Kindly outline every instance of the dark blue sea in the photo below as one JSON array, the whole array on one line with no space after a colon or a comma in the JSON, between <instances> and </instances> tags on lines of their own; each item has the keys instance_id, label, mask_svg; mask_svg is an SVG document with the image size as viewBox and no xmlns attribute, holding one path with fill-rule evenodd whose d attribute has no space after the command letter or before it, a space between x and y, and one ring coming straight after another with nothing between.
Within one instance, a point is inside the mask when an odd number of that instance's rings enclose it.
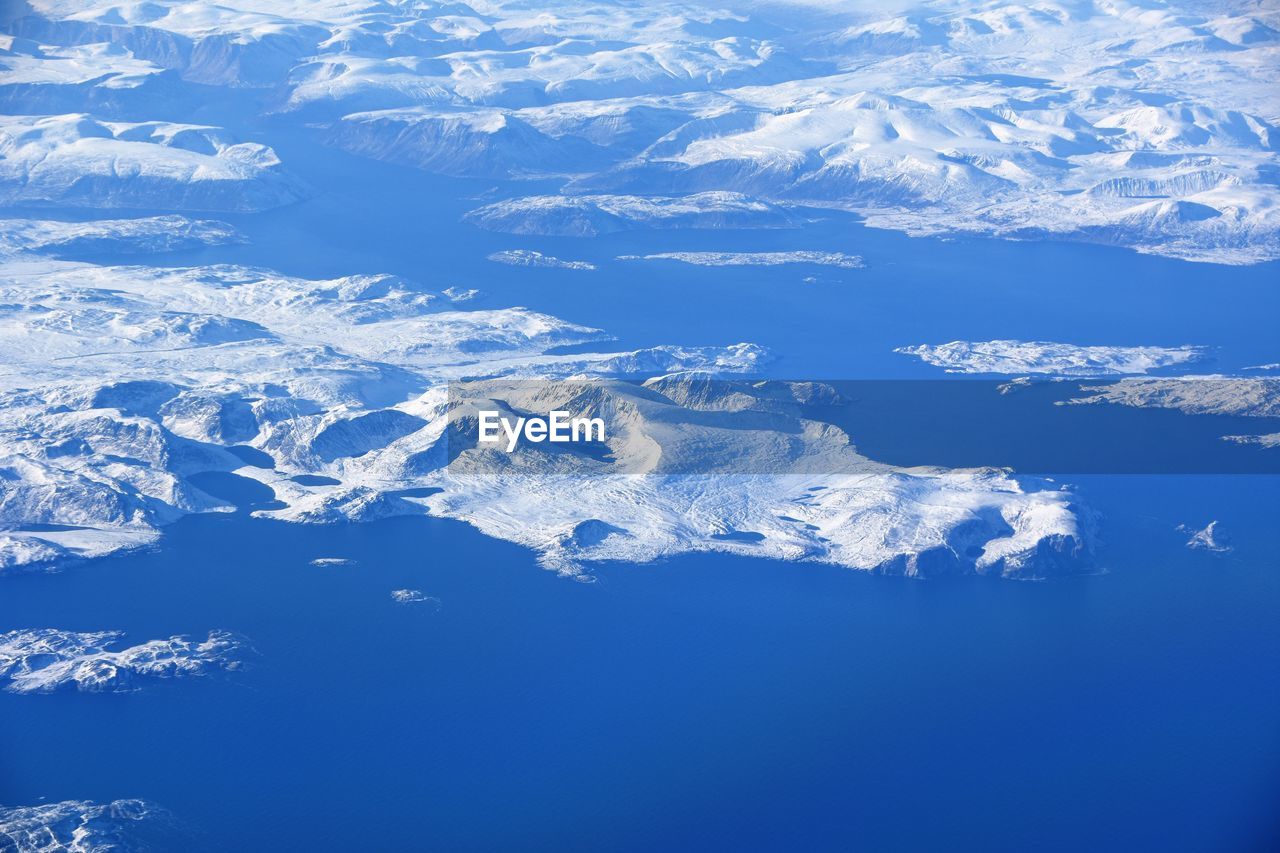
<instances>
[{"instance_id":1,"label":"dark blue sea","mask_svg":"<svg viewBox=\"0 0 1280 853\"><path fill-rule=\"evenodd\" d=\"M1081 487L1106 517L1103 575L1040 583L969 579L919 581L869 576L835 568L716 556L685 557L653 566L601 566L596 584L575 583L539 569L527 552L450 521L419 518L312 528L239 516L192 517L172 527L162 548L51 574L6 578L0 623L85 630L122 627L136 640L224 628L249 636L257 653L242 672L163 683L133 694L0 695L0 802L143 797L164 805L183 823L192 850L512 849L1259 850L1275 838L1280 770L1280 619L1280 535L1273 520L1280 489L1274 477L1089 478ZM1224 556L1189 551L1172 523L1211 517L1235 531L1235 552ZM395 604L390 591L417 588L440 600L440 607ZM349 557L353 566L311 567L317 557Z\"/></svg>"},{"instance_id":2,"label":"dark blue sea","mask_svg":"<svg viewBox=\"0 0 1280 853\"><path fill-rule=\"evenodd\" d=\"M6 577L0 585L0 628L124 629L133 641L227 629L247 636L256 651L242 672L159 683L133 694L0 695L0 803L141 797L163 805L184 827L183 850L922 850L1203 851L1273 849L1280 833L1280 478L1273 476L1069 476L1101 520L1097 575L1044 583L967 579L917 581L728 556L689 556L649 566L601 565L588 585L542 571L529 552L444 519L404 518L360 525L300 526L235 515L192 517L170 527L159 548L40 574ZM480 287L485 307L520 304L617 333L620 345L764 343L780 357L770 371L793 378L938 377L937 370L891 352L896 345L1004 338L1098 344L1213 346L1212 370L1232 371L1278 358L1276 265L1235 269L1150 258L1106 247L905 238L834 214L808 228L765 232L650 232L589 240L516 238L478 232L458 220L495 188L431 178L274 138L281 156L328 191L301 206L236 220L253 243L145 259L148 264L253 263L312 277L397 272L431 287ZM818 249L863 254L866 270L710 268L614 261L617 255L680 250ZM595 273L501 267L483 258L501 248L529 248L601 265ZM1215 521L1233 536L1233 553L1191 551L1177 525ZM440 606L397 605L390 592L420 588ZM350 558L352 565L312 567L322 557Z\"/></svg>"}]
</instances>

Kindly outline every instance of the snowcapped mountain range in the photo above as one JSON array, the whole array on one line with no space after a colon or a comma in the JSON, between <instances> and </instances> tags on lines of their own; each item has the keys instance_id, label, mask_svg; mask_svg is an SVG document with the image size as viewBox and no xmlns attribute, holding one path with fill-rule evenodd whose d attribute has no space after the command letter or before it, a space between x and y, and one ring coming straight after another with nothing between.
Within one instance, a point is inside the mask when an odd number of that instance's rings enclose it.
<instances>
[{"instance_id":1,"label":"snowcapped mountain range","mask_svg":"<svg viewBox=\"0 0 1280 853\"><path fill-rule=\"evenodd\" d=\"M1251 376L1187 376L1261 310L1239 296L1239 313L1184 321L1217 294L1195 291L1168 324L1136 322L1161 310L1143 281L1071 343L1082 313L1066 275L1027 301L982 267L947 293L912 280L948 269L843 236L858 225L1017 250L996 240L1087 242L1141 270L1192 269L1181 262L1245 266L1280 260L1280 6L1270 0L725 0L18 0L0 5L0 576L56 568L158 543L168 526L193 513L241 513L304 525L415 515L452 519L531 550L544 568L586 582L603 560L638 564L684 554L731 554L915 577L971 575L1030 580L1096 572L1097 515L1071 486L1002 469L890 465L860 444L857 430L814 415L833 384L760 378L787 346L857 376L873 346L909 373L1011 376L998 393L1020 391L1035 377L1097 377L1068 403L1247 418L1211 443L1239 452L1279 452L1280 386L1275 353L1249 350ZM238 670L255 651L233 620L121 631L93 598L91 611L57 608L62 627L7 625L0 632L0 690L33 707L52 693L121 693ZM0 850L184 849L180 842L136 840L171 829L169 815L146 799L119 799L99 779L84 793L43 789L24 806L0 806ZM588 448L499 450L450 444L486 410L534 414L554 409L608 419L609 435ZM1009 623L978 607L944 626L942 646L974 625L1000 638L987 679L1021 684L1038 646L1058 641L1052 612L1034 603ZM356 229L369 210L418 180L388 239L329 252L323 236L351 225L355 244L394 218ZM384 586L377 595L407 618L441 612L437 590ZM1188 547L1222 556L1233 549L1214 512L1181 531ZM919 766L865 704L877 667L856 672L861 726ZM318 575L369 568L338 549L299 556ZM806 729L817 718L769 712L769 731ZM711 689L767 705L767 695L711 678ZM972 671L924 669L935 693ZM411 809L416 837L454 838ZM804 731L834 766L839 739ZM1256 300L1256 270L1228 273ZM539 738L556 704L535 698ZM416 250L383 265L392 238ZM504 753L502 773L520 783L519 760ZM1106 627L1073 609L1063 625ZM105 704L132 697L70 696L65 701ZM812 324L769 339L769 326Z\"/></svg>"},{"instance_id":2,"label":"snowcapped mountain range","mask_svg":"<svg viewBox=\"0 0 1280 853\"><path fill-rule=\"evenodd\" d=\"M770 355L754 343L610 351L607 332L520 307L471 308L463 291L435 291L377 271L321 281L247 265L125 266L57 259L231 245L243 239L234 226L195 213L241 214L285 207L324 191L297 177L271 139L235 126L247 92L278 122L352 154L445 175L515 180L498 198L476 199L466 222L507 234L586 237L638 229L796 228L828 207L857 212L871 225L908 231L1099 241L1184 259L1244 264L1280 257L1276 74L1280 21L1264 3L1150 5L1116 0L1021 4L935 0L894 12L876 4L746 3L737 10L691 4L234 0L228 3L27 0L0 23L0 204L12 209L0 247L0 437L0 566L41 565L142 544L181 514L248 506L260 513L310 522L428 511L466 519L489 532L538 548L548 565L573 574L589 559L645 559L689 549L731 550L895 572L979 571L1026 577L1058 573L1087 551L1087 521L1065 491L987 471L897 470L862 458L859 474L831 482L758 479L746 484L591 479L605 512L583 519L550 510L572 471L532 467L518 483L453 483L438 450L450 380L481 377L594 377L611 406L627 411L630 440L611 450L677 460L694 437L732 429L748 453L775 454L786 435L790 454L853 453L839 430L792 416L784 427L742 430L757 414L747 385L736 409L680 391L690 372L751 375ZM952 370L1129 372L1196 359L1196 348L1075 348L997 340L904 350ZM697 264L862 263L845 253L674 253L648 256ZM592 264L506 249L494 261L592 274ZM609 377L683 375L636 397ZM227 126L193 120L197 102Z\"/></svg>"},{"instance_id":3,"label":"snowcapped mountain range","mask_svg":"<svg viewBox=\"0 0 1280 853\"><path fill-rule=\"evenodd\" d=\"M304 121L332 144L359 154L449 175L509 177L557 176L566 181L561 199L529 198L477 212L477 222L517 233L597 233L596 219L667 219L669 207L702 193L738 193L764 203L853 209L874 225L917 233L957 232L1097 241L1193 260L1248 264L1280 256L1277 69L1280 52L1280 13L1264 2L1154 4L1111 0L1023 3L932 0L897 8L880 4L744 3L737 11L695 4L519 3L414 3L245 0L229 3L31 0L7 21L0 100L16 116L5 120L3 189L9 202L203 209L255 209L287 203L307 190L291 183L272 149L216 130L153 120L148 104L172 104L184 84L269 90L274 111Z\"/></svg>"},{"instance_id":4,"label":"snowcapped mountain range","mask_svg":"<svg viewBox=\"0 0 1280 853\"><path fill-rule=\"evenodd\" d=\"M71 556L93 556L151 541L162 526L189 512L228 510L241 504L224 490L228 481L262 490L250 506L261 514L303 521L356 520L427 511L468 520L487 532L532 546L557 570L577 574L584 559L650 559L679 551L709 549L828 561L857 568L917 574L963 571L1035 576L1081 569L1088 536L1069 493L987 471L900 470L860 458L839 429L792 415L759 421L778 401L756 385L717 386L709 397L689 392L697 374L753 373L768 354L755 345L555 355L548 348L603 341L603 333L520 308L459 311L445 298L383 275L315 282L247 268L108 267L16 257L3 281L0 339L9 367L0 390L0 433L4 438L0 499L7 565L40 564ZM608 408L620 432L609 447L617 459L603 471L590 459L536 459L516 477L455 477L441 442L450 408L448 380L488 377L592 378L597 401L564 401L564 405ZM719 452L762 475L720 477L713 461ZM645 390L606 382L611 375L665 376ZM504 406L521 408L524 385L517 381L501 398ZM577 532L584 523L619 533L585 541Z\"/></svg>"}]
</instances>

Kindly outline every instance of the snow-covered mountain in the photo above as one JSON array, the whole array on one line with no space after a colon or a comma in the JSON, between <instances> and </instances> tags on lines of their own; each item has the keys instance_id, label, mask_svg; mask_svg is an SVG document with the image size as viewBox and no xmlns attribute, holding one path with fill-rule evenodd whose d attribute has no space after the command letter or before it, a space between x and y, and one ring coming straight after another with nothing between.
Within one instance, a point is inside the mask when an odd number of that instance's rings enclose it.
<instances>
[{"instance_id":1,"label":"snow-covered mountain","mask_svg":"<svg viewBox=\"0 0 1280 853\"><path fill-rule=\"evenodd\" d=\"M125 692L138 689L139 685L154 680L205 675L213 672L237 669L245 646L240 638L223 631L212 632L203 640L179 637L151 641L119 649L110 648L122 644L123 636L120 632L73 632L45 629L0 633L0 682L7 691L18 693L48 693L63 690L76 690L84 692Z\"/></svg>"},{"instance_id":2,"label":"snow-covered mountain","mask_svg":"<svg viewBox=\"0 0 1280 853\"><path fill-rule=\"evenodd\" d=\"M859 371L870 348L910 370L1015 376L1001 394L1041 376L1124 377L1068 402L1269 418L1280 414L1280 378L1168 377L1218 351L1223 336L1183 338L1181 313L1159 335L1111 324L1074 337L973 273L973 314L934 321L959 300L889 312L894 270L838 216L910 234L1095 242L1175 259L1243 265L1280 259L1280 9L1265 0L852 0L468 0L18 0L0 5L0 575L53 568L153 544L188 514L239 512L304 525L430 513L530 549L545 568L587 582L599 561L643 562L708 551L917 577L961 574L1034 580L1094 571L1095 515L1067 485L1002 469L888 465L822 411L840 395L832 384L760 379L777 354L828 358L832 370ZM93 601L89 610L0 632L0 689L32 704L55 692L117 693L236 670L254 652L248 639L203 622L117 632ZM120 794L47 790L28 807L0 806L0 850L183 849L182 842L138 840L167 830L167 815L147 800L62 799ZM524 446L511 454L467 443L482 409L524 414L563 410L607 419L609 434L585 447ZM782 266L827 267L867 304L828 298L817 274L786 294L751 290ZM406 618L443 605L410 579L387 579L376 595ZM1222 437L1242 453L1274 453L1280 434L1264 419ZM1189 548L1226 553L1214 513L1187 530ZM338 549L301 557L319 574L369 568ZM782 310L784 295L833 321L758 339L811 313ZM415 251L380 256L394 238ZM867 331L887 315L893 338ZM903 290L921 303L938 291Z\"/></svg>"},{"instance_id":3,"label":"snow-covered mountain","mask_svg":"<svg viewBox=\"0 0 1280 853\"><path fill-rule=\"evenodd\" d=\"M462 485L431 496L426 503L436 513L464 518L485 532L537 548L547 565L574 574L583 560L619 559L638 562L687 551L727 551L748 555L831 563L857 569L918 576L973 572L1008 577L1038 577L1082 571L1088 564L1090 518L1065 490L991 470L904 469L875 462L858 454L848 435L834 426L800 416L797 404L835 390L812 383L715 381L700 373L655 377L641 386L613 381L546 383L523 380L483 382L450 389L451 422L456 428L473 421L478 408L517 411L566 410L606 419L610 430L600 454L528 452L509 454L489 446L470 446L450 461L446 483Z\"/></svg>"},{"instance_id":4,"label":"snow-covered mountain","mask_svg":"<svg viewBox=\"0 0 1280 853\"><path fill-rule=\"evenodd\" d=\"M691 3L518 2L414 3L242 0L222 3L31 0L5 23L0 101L25 118L8 119L4 131L7 198L13 201L208 209L253 209L284 203L305 191L289 182L270 149L199 128L170 125L182 116L184 86L263 92L276 112L306 123L318 137L356 153L449 175L561 177L564 198L511 200L476 213L476 223L516 233L593 234L617 228L617 207L634 212L638 194L657 210L701 193L738 193L767 202L858 210L873 225L916 233L964 232L1017 238L1046 236L1109 243L1190 260L1249 263L1280 257L1279 102L1280 13L1266 4L1240 2L1149 4L1124 0L1018 3L930 0L908 5L741 2L715 8ZM124 174L72 183L69 174L99 175L111 163L125 164Z\"/></svg>"},{"instance_id":5,"label":"snow-covered mountain","mask_svg":"<svg viewBox=\"0 0 1280 853\"><path fill-rule=\"evenodd\" d=\"M124 123L99 121L85 115L72 114L42 117L22 116L0 117L0 204L100 208L156 208L180 210L254 211L286 204L304 196L306 190L280 172L280 162L271 148L260 144L236 142L217 128L161 122Z\"/></svg>"},{"instance_id":6,"label":"snow-covered mountain","mask_svg":"<svg viewBox=\"0 0 1280 853\"><path fill-rule=\"evenodd\" d=\"M375 0L234 0L224 3L29 0L0 19L0 205L7 206L0 285L0 391L2 566L41 564L145 543L181 514L241 507L302 521L432 510L539 549L551 566L574 572L588 559L639 559L705 547L817 560L884 572L983 571L1023 576L1061 572L1087 549L1087 526L1066 492L992 472L898 471L858 456L838 429L797 418L753 430L756 389L731 393L741 408L677 393L678 384L601 391L627 412L636 446L689 470L654 469L588 480L610 512L586 520L552 512L566 471L533 467L520 485L452 483L439 443L449 411L445 382L480 377L657 377L698 372L752 374L769 356L760 346L658 345L611 353L606 332L519 307L472 307L466 289L431 290L395 276L358 274L320 281L245 265L122 266L73 262L78 258L228 246L242 239L235 226L191 213L224 210L228 218L291 204L325 188L304 185L260 125L236 120L251 108L318 143L448 176L540 179L535 193L508 182L472 204L469 226L513 234L585 238L635 229L797 228L832 207L860 212L870 224L918 233L958 232L1094 240L1190 259L1248 263L1280 256L1275 80L1280 41L1275 11L1247 2L1152 7L1122 0L1030 4L928 0L895 12L872 4L624 4L585 2L380 3ZM1199 348L1093 347L991 340L904 349L948 370L1009 372L1132 373L1197 359ZM818 263L856 269L861 259L833 246L802 252L666 252L647 257L713 265ZM729 433L758 470L733 487L678 477L711 463ZM503 263L589 271L594 265L522 249L493 253ZM797 460L842 453L840 464L804 468L814 481L767 464L785 445ZM146 214L132 220L94 212L125 207ZM404 491L443 488L425 499Z\"/></svg>"},{"instance_id":7,"label":"snow-covered mountain","mask_svg":"<svg viewBox=\"0 0 1280 853\"><path fill-rule=\"evenodd\" d=\"M314 281L246 267L114 267L12 256L0 286L0 344L8 369L0 379L0 513L7 567L92 556L150 541L164 525L187 513L243 508L298 521L361 519L427 511L470 521L488 533L532 546L555 569L576 574L587 559L649 559L688 550L736 551L908 574L973 571L1025 577L1076 571L1087 564L1088 524L1067 491L989 471L900 470L864 459L839 429L780 411L776 388L746 384L693 393L701 375L756 371L768 354L758 346L658 347L642 351L548 354L558 346L603 343L604 333L521 308L462 310L447 297L389 275ZM539 406L609 407L618 433L605 469L591 457L519 458L521 477L458 476L445 450L445 429L454 410L445 383L475 377L515 377L499 397L506 408L535 404L521 396L531 386L544 389ZM582 384L530 381L532 377L593 379L594 401L550 399ZM607 376L667 376L642 388Z\"/></svg>"}]
</instances>

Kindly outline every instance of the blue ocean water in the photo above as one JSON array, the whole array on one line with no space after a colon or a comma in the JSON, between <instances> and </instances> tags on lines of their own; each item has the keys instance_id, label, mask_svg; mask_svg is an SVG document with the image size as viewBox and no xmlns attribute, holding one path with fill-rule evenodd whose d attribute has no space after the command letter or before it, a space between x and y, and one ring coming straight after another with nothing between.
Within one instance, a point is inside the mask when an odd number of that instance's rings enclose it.
<instances>
[{"instance_id":1,"label":"blue ocean water","mask_svg":"<svg viewBox=\"0 0 1280 853\"><path fill-rule=\"evenodd\" d=\"M189 518L171 527L159 549L43 574L5 578L0 628L125 629L134 641L227 628L250 637L258 653L243 673L173 682L128 695L0 696L0 803L144 797L166 806L194 833L188 849L781 849L1184 850L1265 849L1277 836L1275 800L1280 789L1280 540L1277 477L1075 477L1083 497L1102 514L1101 575L1061 582L913 581L724 556L689 556L653 566L600 566L597 584L575 584L540 570L528 552L443 519L398 519L364 525L301 527L235 515ZM272 140L295 168L326 186L326 194L288 209L236 220L253 242L150 259L147 263L249 262L312 277L387 270L439 287L480 287L487 305L523 304L618 334L619 345L765 343L780 357L771 370L792 377L936 377L936 371L890 351L895 346L960 339L1021 338L1088 344L1200 344L1215 347L1215 370L1275 361L1276 265L1240 269L1184 264L1103 247L904 238L834 214L806 229L760 232L649 232L581 240L490 235L459 223L462 212L492 196L493 185L431 178L273 136ZM616 255L681 250L826 249L864 254L867 270L708 268L616 261ZM503 267L483 259L490 251L516 246L599 263L596 273ZM1190 551L1175 526L1216 520L1235 537L1229 556ZM393 603L393 589L418 588L442 601L439 609ZM355 565L312 567L318 557L350 557Z\"/></svg>"},{"instance_id":2,"label":"blue ocean water","mask_svg":"<svg viewBox=\"0 0 1280 853\"><path fill-rule=\"evenodd\" d=\"M443 178L319 146L296 129L283 124L263 133L297 174L325 191L302 203L251 215L218 215L240 227L250 242L146 258L148 264L246 263L315 278L379 272L396 273L435 291L450 286L480 289L479 307L526 306L617 335L619 349L661 344L720 345L749 341L769 347L778 358L769 371L793 378L937 378L938 370L891 351L894 347L957 340L1043 340L1085 345L1200 345L1212 348L1205 370L1227 372L1280 360L1273 319L1280 315L1279 262L1238 268L1184 262L1107 246L1044 241L920 238L864 227L855 215L816 209L803 227L759 230L649 230L581 238L488 233L461 221L468 211L499 198L557 191L555 184ZM665 261L620 261L618 256L677 251L782 251L803 249L859 254L867 268L853 271L828 267L704 267ZM553 256L598 264L594 272L505 266L486 259L492 251L528 247ZM100 262L136 262L136 258L102 256Z\"/></svg>"},{"instance_id":3,"label":"blue ocean water","mask_svg":"<svg viewBox=\"0 0 1280 853\"><path fill-rule=\"evenodd\" d=\"M172 527L163 547L54 574L7 578L0 623L78 629L123 628L136 640L224 628L248 635L258 653L244 671L118 695L0 696L3 802L141 796L163 804L193 833L190 849L755 849L1214 850L1262 848L1274 834L1280 769L1276 660L1280 652L1280 536L1270 518L1280 492L1275 477L1096 477L1081 486L1106 517L1103 574L1065 582L914 581L723 556L691 556L648 567L604 566L594 584L573 583L538 569L527 552L444 519L398 519L362 525L305 527L234 516L191 517ZM1203 520L1210 513L1236 534L1236 551L1223 557L1187 550L1171 519ZM413 587L440 599L440 607L395 604L390 590ZM355 565L315 567L317 557L349 557Z\"/></svg>"}]
</instances>

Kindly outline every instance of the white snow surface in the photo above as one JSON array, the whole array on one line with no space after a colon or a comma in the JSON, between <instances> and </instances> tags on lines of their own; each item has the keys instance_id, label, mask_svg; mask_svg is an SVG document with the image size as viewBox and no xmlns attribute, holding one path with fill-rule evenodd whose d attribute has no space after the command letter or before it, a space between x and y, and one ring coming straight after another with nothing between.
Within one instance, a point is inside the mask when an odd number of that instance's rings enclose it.
<instances>
[{"instance_id":1,"label":"white snow surface","mask_svg":"<svg viewBox=\"0 0 1280 853\"><path fill-rule=\"evenodd\" d=\"M1162 347L1156 346L1084 346L1038 341L994 340L990 341L955 341L938 345L922 345L896 348L895 352L915 356L932 365L944 368L948 373L1017 374L1049 374L1067 376L1099 376L1144 374L1153 370L1196 362L1205 356L1205 349L1195 346Z\"/></svg>"}]
</instances>

